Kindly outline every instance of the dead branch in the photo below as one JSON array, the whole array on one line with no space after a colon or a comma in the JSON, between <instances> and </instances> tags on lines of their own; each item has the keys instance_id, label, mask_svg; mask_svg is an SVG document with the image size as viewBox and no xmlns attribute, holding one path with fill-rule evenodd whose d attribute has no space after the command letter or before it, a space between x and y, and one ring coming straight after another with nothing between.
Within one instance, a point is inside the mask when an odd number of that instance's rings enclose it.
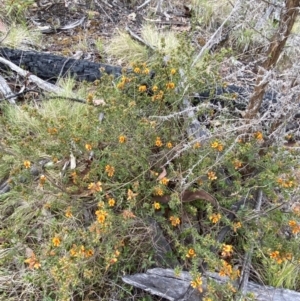
<instances>
[{"instance_id":1,"label":"dead branch","mask_svg":"<svg viewBox=\"0 0 300 301\"><path fill-rule=\"evenodd\" d=\"M0 58L0 63L2 63L10 67L10 69L16 72L23 77L27 77L29 81L34 83L42 89L48 92L53 92L57 94L63 92L63 90L57 86L54 85L50 83L48 83L36 76L31 74L27 71L26 71L9 61L1 57Z\"/></svg>"},{"instance_id":2,"label":"dead branch","mask_svg":"<svg viewBox=\"0 0 300 301\"><path fill-rule=\"evenodd\" d=\"M266 72L274 68L290 34L299 12L299 8L300 0L287 0L285 3L285 7L282 11L278 29L271 40L268 50L266 54L266 59L259 70L254 91L250 99L245 115L245 119L253 119L256 115L261 107L266 88L269 82L266 76Z\"/></svg>"}]
</instances>

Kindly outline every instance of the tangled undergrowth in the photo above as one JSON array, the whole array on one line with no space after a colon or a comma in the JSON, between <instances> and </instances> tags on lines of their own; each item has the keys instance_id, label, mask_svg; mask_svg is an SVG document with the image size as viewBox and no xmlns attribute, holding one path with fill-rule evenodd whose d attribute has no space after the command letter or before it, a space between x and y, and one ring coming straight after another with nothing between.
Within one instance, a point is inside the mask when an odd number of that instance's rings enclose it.
<instances>
[{"instance_id":1,"label":"tangled undergrowth","mask_svg":"<svg viewBox=\"0 0 300 301\"><path fill-rule=\"evenodd\" d=\"M249 125L233 108L237 95L226 95L221 105L207 101L195 104L195 92L210 91L213 99L215 87L227 85L220 76L220 64L234 54L230 48L214 54L206 53L196 68L188 68L193 64L194 51L188 39L183 39L178 49L165 56L163 39L161 52L153 63L137 62L132 64L132 72L126 73L118 80L108 75L93 83L93 87L84 82L77 94L85 97L87 104L76 103L61 97L28 102L15 106L1 101L0 148L0 183L9 182L9 191L0 194L0 235L1 239L0 258L0 293L4 300L130 300L138 297L136 290L122 282L122 275L142 272L152 267L174 267L174 276L182 270L189 270L192 276L191 286L200 292L204 290L203 271L212 271L228 277L227 285L219 285L210 280L206 288L204 300L233 300L238 294L234 283L241 275L245 258L252 257L251 279L257 282L296 290L300 289L299 259L300 205L297 201L299 174L299 149L284 146L284 138L275 140L266 120L259 119ZM161 230L173 251L162 260L156 255L160 247L154 237L154 223ZM194 119L207 121L203 127L191 130ZM140 300L154 300L140 292ZM243 300L256 300L250 294ZM183 103L192 105L183 108Z\"/></svg>"}]
</instances>

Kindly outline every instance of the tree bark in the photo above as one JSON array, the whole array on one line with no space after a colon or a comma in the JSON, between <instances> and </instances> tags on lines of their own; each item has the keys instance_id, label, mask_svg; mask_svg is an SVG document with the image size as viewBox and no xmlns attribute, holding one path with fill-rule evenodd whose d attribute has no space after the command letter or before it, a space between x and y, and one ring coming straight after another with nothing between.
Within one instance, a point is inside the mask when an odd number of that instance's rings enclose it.
<instances>
[{"instance_id":1,"label":"tree bark","mask_svg":"<svg viewBox=\"0 0 300 301\"><path fill-rule=\"evenodd\" d=\"M261 106L263 98L268 82L266 78L266 71L268 71L275 67L279 57L282 52L288 38L290 34L296 19L298 15L299 11L300 0L285 0L285 6L282 10L278 29L272 38L272 39L267 52L267 57L259 70L254 91L250 99L244 118L247 119L252 119L255 117Z\"/></svg>"}]
</instances>

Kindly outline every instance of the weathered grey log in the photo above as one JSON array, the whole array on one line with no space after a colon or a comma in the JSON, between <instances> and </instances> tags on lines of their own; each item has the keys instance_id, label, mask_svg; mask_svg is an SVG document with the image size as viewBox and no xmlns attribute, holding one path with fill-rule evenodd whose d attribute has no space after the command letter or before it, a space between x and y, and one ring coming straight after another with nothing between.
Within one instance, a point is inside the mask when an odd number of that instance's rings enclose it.
<instances>
[{"instance_id":1,"label":"weathered grey log","mask_svg":"<svg viewBox=\"0 0 300 301\"><path fill-rule=\"evenodd\" d=\"M191 289L190 283L192 279L189 273L184 271L177 277L176 277L173 269L167 269L155 268L147 270L147 272L133 275L127 275L121 278L125 283L144 290L154 295L159 296L171 301L201 301L207 288L207 280L212 280L220 284L224 284L228 281L228 277L222 277L215 273L207 273L206 277L203 276L203 294L201 294L197 291ZM300 293L287 289L283 289L260 285L250 281L246 288L246 293L253 293L257 301L293 301L300 300Z\"/></svg>"},{"instance_id":2,"label":"weathered grey log","mask_svg":"<svg viewBox=\"0 0 300 301\"><path fill-rule=\"evenodd\" d=\"M105 64L96 63L86 60L77 60L72 58L68 58L47 53L31 51L26 51L2 47L0 50L0 56L29 71L30 72L43 79L55 81L60 77L63 77L69 74L78 80L81 81L85 80L91 82L102 77L103 73L100 69L104 69L104 73L111 74L117 77L122 74L122 68ZM8 68L1 64L0 64L0 68Z\"/></svg>"}]
</instances>

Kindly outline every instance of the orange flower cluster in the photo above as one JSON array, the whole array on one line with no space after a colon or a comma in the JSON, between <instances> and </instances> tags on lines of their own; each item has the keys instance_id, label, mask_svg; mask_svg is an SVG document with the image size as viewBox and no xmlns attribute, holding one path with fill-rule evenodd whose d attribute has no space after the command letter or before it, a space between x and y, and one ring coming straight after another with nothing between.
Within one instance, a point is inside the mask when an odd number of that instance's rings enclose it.
<instances>
[{"instance_id":1,"label":"orange flower cluster","mask_svg":"<svg viewBox=\"0 0 300 301\"><path fill-rule=\"evenodd\" d=\"M120 135L119 138L119 143L122 144L126 142L126 136L122 135Z\"/></svg>"},{"instance_id":2,"label":"orange flower cluster","mask_svg":"<svg viewBox=\"0 0 300 301\"><path fill-rule=\"evenodd\" d=\"M147 86L145 85L141 85L141 87L140 85L138 89L139 91L140 92L146 92L147 90Z\"/></svg>"},{"instance_id":3,"label":"orange flower cluster","mask_svg":"<svg viewBox=\"0 0 300 301\"><path fill-rule=\"evenodd\" d=\"M220 142L216 140L217 141L215 141L211 143L211 148L215 149L220 152L224 149L224 147Z\"/></svg>"},{"instance_id":4,"label":"orange flower cluster","mask_svg":"<svg viewBox=\"0 0 300 301\"><path fill-rule=\"evenodd\" d=\"M90 249L86 250L84 246L83 245L79 246L78 246L75 244L73 244L73 245L69 252L70 252L71 257L83 257L88 258L94 255L94 250Z\"/></svg>"},{"instance_id":5,"label":"orange flower cluster","mask_svg":"<svg viewBox=\"0 0 300 301\"><path fill-rule=\"evenodd\" d=\"M217 222L221 219L221 215L219 212L218 214L214 213L213 214L209 216L209 220L214 224L219 223Z\"/></svg>"},{"instance_id":6,"label":"orange flower cluster","mask_svg":"<svg viewBox=\"0 0 300 301\"><path fill-rule=\"evenodd\" d=\"M278 178L277 181L278 184L284 188L291 188L295 186L295 182L292 180L285 180L281 178Z\"/></svg>"},{"instance_id":7,"label":"orange flower cluster","mask_svg":"<svg viewBox=\"0 0 300 301\"><path fill-rule=\"evenodd\" d=\"M235 169L237 170L238 169L242 167L242 162L239 160L234 160L233 164Z\"/></svg>"},{"instance_id":8,"label":"orange flower cluster","mask_svg":"<svg viewBox=\"0 0 300 301\"><path fill-rule=\"evenodd\" d=\"M71 218L73 215L72 216L71 206L68 206L66 210L65 215L67 218Z\"/></svg>"},{"instance_id":9,"label":"orange flower cluster","mask_svg":"<svg viewBox=\"0 0 300 301\"><path fill-rule=\"evenodd\" d=\"M124 76L122 76L121 81L117 84L117 88L121 90L124 89L125 85L131 81L131 79Z\"/></svg>"},{"instance_id":10,"label":"orange flower cluster","mask_svg":"<svg viewBox=\"0 0 300 301\"><path fill-rule=\"evenodd\" d=\"M290 220L289 223L289 227L290 225L293 234L296 234L300 232L300 225L294 220Z\"/></svg>"},{"instance_id":11,"label":"orange flower cluster","mask_svg":"<svg viewBox=\"0 0 300 301\"><path fill-rule=\"evenodd\" d=\"M99 192L103 191L102 190L102 184L99 180L97 183L91 183L88 185L88 189L91 190L92 193Z\"/></svg>"},{"instance_id":12,"label":"orange flower cluster","mask_svg":"<svg viewBox=\"0 0 300 301\"><path fill-rule=\"evenodd\" d=\"M97 210L95 213L97 217L97 221L101 224L104 224L105 221L107 216L108 216L108 213L104 210Z\"/></svg>"},{"instance_id":13,"label":"orange flower cluster","mask_svg":"<svg viewBox=\"0 0 300 301\"><path fill-rule=\"evenodd\" d=\"M159 210L161 207L160 203L158 202L154 202L153 206L155 210Z\"/></svg>"},{"instance_id":14,"label":"orange flower cluster","mask_svg":"<svg viewBox=\"0 0 300 301\"><path fill-rule=\"evenodd\" d=\"M162 188L158 186L156 186L155 188L154 186L153 194L157 196L163 196L164 194L164 192Z\"/></svg>"},{"instance_id":15,"label":"orange flower cluster","mask_svg":"<svg viewBox=\"0 0 300 301\"><path fill-rule=\"evenodd\" d=\"M109 177L112 177L114 175L115 169L114 167L110 165L106 165L105 170L105 171Z\"/></svg>"},{"instance_id":16,"label":"orange flower cluster","mask_svg":"<svg viewBox=\"0 0 300 301\"><path fill-rule=\"evenodd\" d=\"M277 262L279 264L280 264L287 260L291 260L292 258L292 254L290 253L283 254L281 255L279 251L275 250L277 251L270 252L269 254L270 258L271 258Z\"/></svg>"},{"instance_id":17,"label":"orange flower cluster","mask_svg":"<svg viewBox=\"0 0 300 301\"><path fill-rule=\"evenodd\" d=\"M233 247L234 246L230 245L223 244L222 251L221 253L222 257L231 257L231 256L233 252Z\"/></svg>"},{"instance_id":18,"label":"orange flower cluster","mask_svg":"<svg viewBox=\"0 0 300 301\"><path fill-rule=\"evenodd\" d=\"M60 238L56 236L56 238L55 236L52 240L53 245L56 247L58 247L61 243L61 242Z\"/></svg>"},{"instance_id":19,"label":"orange flower cluster","mask_svg":"<svg viewBox=\"0 0 300 301\"><path fill-rule=\"evenodd\" d=\"M254 133L254 137L259 141L263 141L263 136L262 132L258 131L259 132Z\"/></svg>"},{"instance_id":20,"label":"orange flower cluster","mask_svg":"<svg viewBox=\"0 0 300 301\"><path fill-rule=\"evenodd\" d=\"M163 145L162 141L160 137L156 137L155 144L155 146L160 147Z\"/></svg>"},{"instance_id":21,"label":"orange flower cluster","mask_svg":"<svg viewBox=\"0 0 300 301\"><path fill-rule=\"evenodd\" d=\"M164 94L164 93L161 89L160 91L152 96L152 101L161 100L163 100Z\"/></svg>"},{"instance_id":22,"label":"orange flower cluster","mask_svg":"<svg viewBox=\"0 0 300 301\"><path fill-rule=\"evenodd\" d=\"M32 163L28 160L25 160L23 163L23 164L26 169L30 168L31 164Z\"/></svg>"},{"instance_id":23,"label":"orange flower cluster","mask_svg":"<svg viewBox=\"0 0 300 301\"><path fill-rule=\"evenodd\" d=\"M216 172L211 171L207 173L208 179L212 181L217 179L217 177L215 173Z\"/></svg>"},{"instance_id":24,"label":"orange flower cluster","mask_svg":"<svg viewBox=\"0 0 300 301\"><path fill-rule=\"evenodd\" d=\"M237 279L240 275L240 271L236 269L234 271L230 264L224 260L222 260L222 266L219 272L219 275L224 277L225 276L229 276L231 280L233 280Z\"/></svg>"},{"instance_id":25,"label":"orange flower cluster","mask_svg":"<svg viewBox=\"0 0 300 301\"><path fill-rule=\"evenodd\" d=\"M30 269L38 269L42 266L41 265L37 258L36 259L36 255L32 252L31 256L25 260L23 261L28 264Z\"/></svg>"},{"instance_id":26,"label":"orange flower cluster","mask_svg":"<svg viewBox=\"0 0 300 301\"><path fill-rule=\"evenodd\" d=\"M173 216L171 216L169 220L171 221L172 226L176 226L180 224L180 218Z\"/></svg>"},{"instance_id":27,"label":"orange flower cluster","mask_svg":"<svg viewBox=\"0 0 300 301\"><path fill-rule=\"evenodd\" d=\"M59 131L55 128L48 128L47 131L50 135L56 135L58 132Z\"/></svg>"},{"instance_id":28,"label":"orange flower cluster","mask_svg":"<svg viewBox=\"0 0 300 301\"><path fill-rule=\"evenodd\" d=\"M186 256L188 258L192 258L196 256L195 250L191 248L190 248L187 253Z\"/></svg>"},{"instance_id":29,"label":"orange flower cluster","mask_svg":"<svg viewBox=\"0 0 300 301\"><path fill-rule=\"evenodd\" d=\"M170 90L170 89L174 89L175 88L175 84L173 82L169 82L166 84L166 88Z\"/></svg>"},{"instance_id":30,"label":"orange flower cluster","mask_svg":"<svg viewBox=\"0 0 300 301\"><path fill-rule=\"evenodd\" d=\"M203 290L202 286L203 282L201 276L199 275L195 277L194 278L191 282L191 286L195 289L196 289L201 293Z\"/></svg>"}]
</instances>

